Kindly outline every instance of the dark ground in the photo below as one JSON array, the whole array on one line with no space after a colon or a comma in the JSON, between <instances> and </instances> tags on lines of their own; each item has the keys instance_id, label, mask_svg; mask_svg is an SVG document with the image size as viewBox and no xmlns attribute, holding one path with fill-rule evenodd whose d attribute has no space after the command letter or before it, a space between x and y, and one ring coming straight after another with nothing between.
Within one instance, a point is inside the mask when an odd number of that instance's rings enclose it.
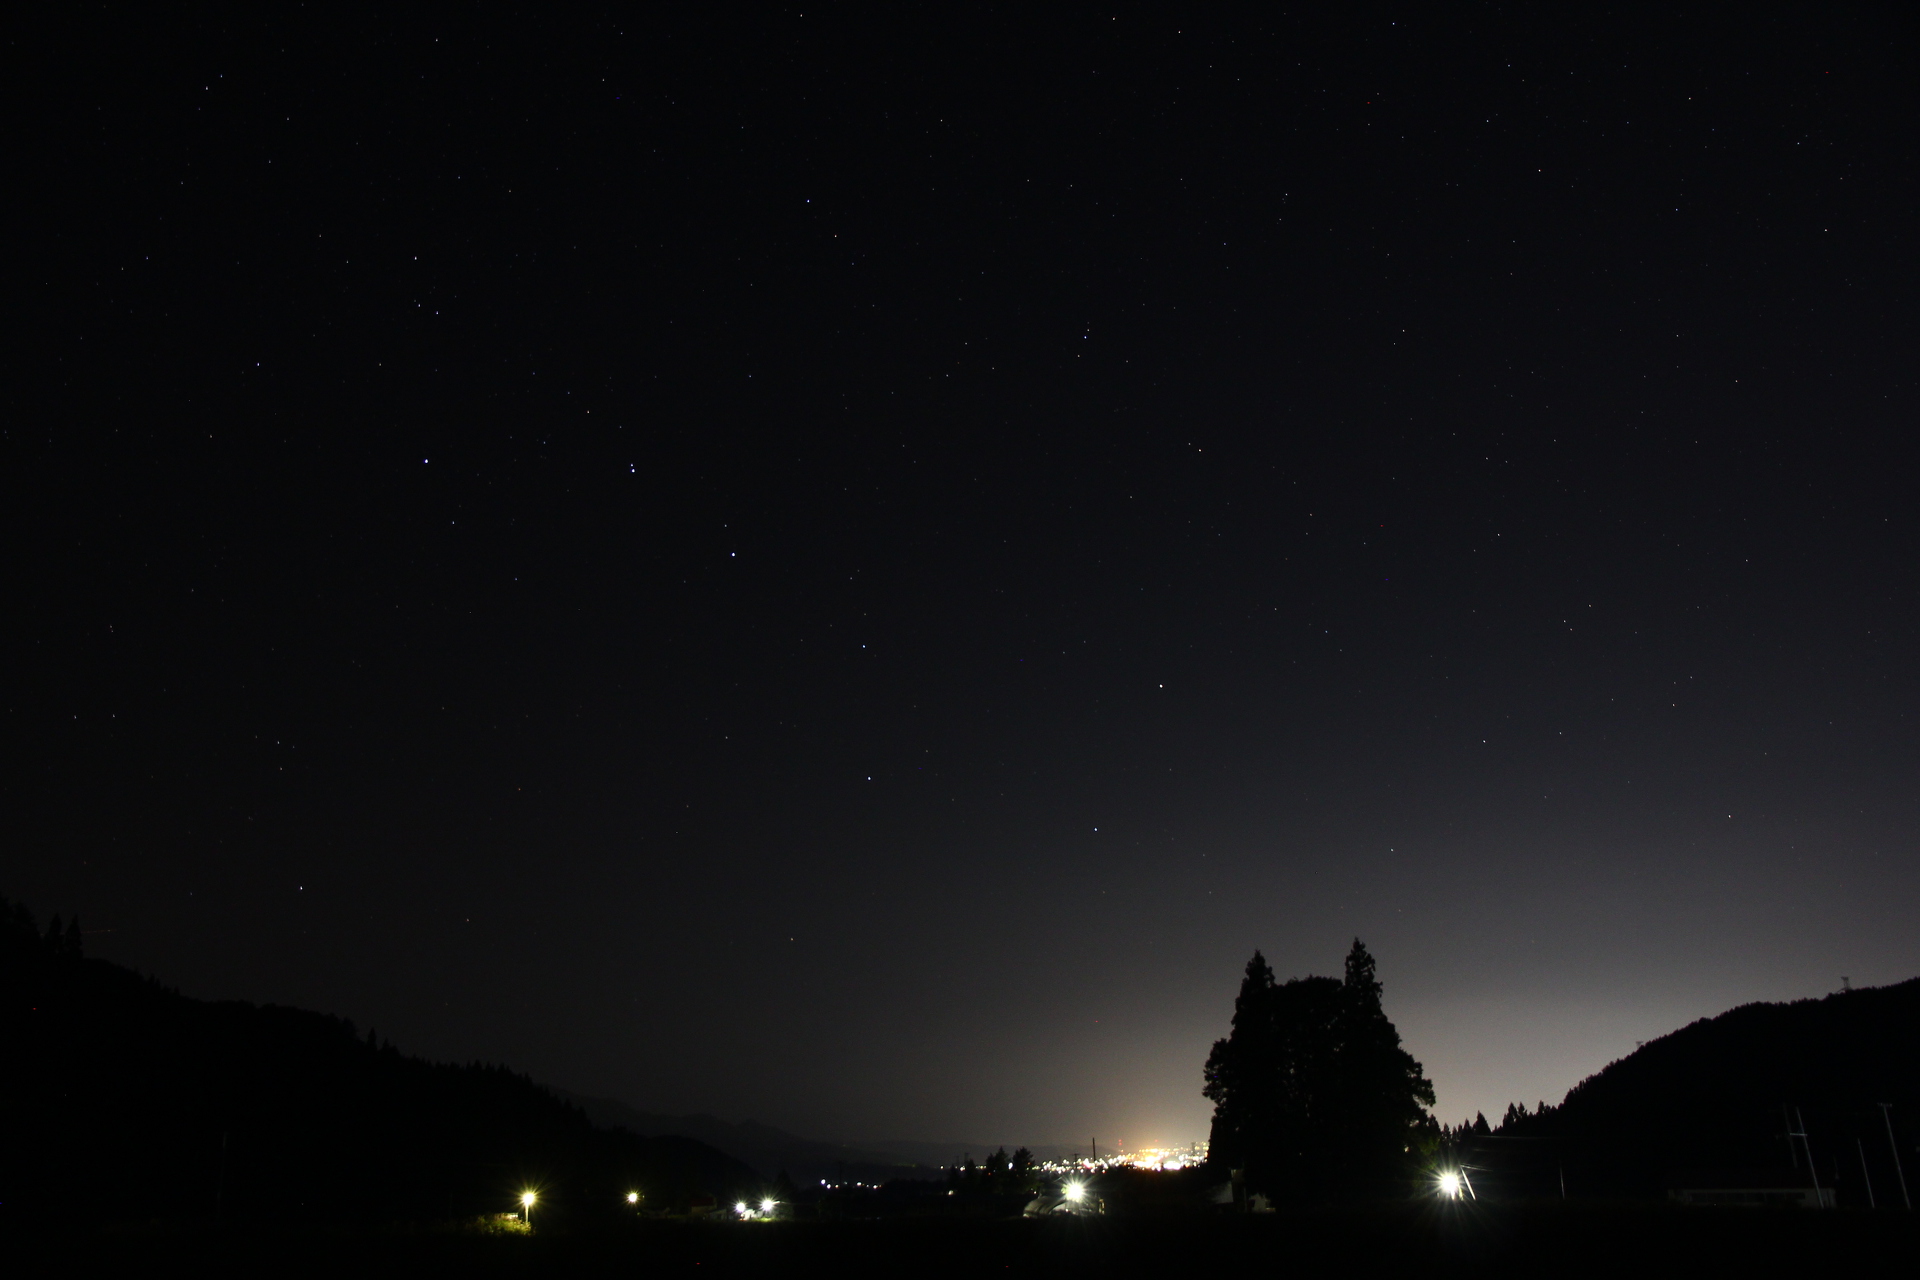
<instances>
[{"instance_id":1,"label":"dark ground","mask_svg":"<svg viewBox=\"0 0 1920 1280\"><path fill-rule=\"evenodd\" d=\"M1513 1275L1619 1275L1624 1271L1711 1275L1821 1275L1865 1266L1908 1275L1920 1253L1920 1220L1910 1213L1683 1211L1651 1206L1547 1205L1453 1210L1431 1205L1402 1205L1241 1218L1063 1221L917 1219L891 1222L733 1224L644 1223L625 1233L507 1237L443 1232L252 1234L154 1227L80 1236L14 1237L4 1252L40 1274L351 1275L872 1274L1128 1274L1488 1276Z\"/></svg>"}]
</instances>

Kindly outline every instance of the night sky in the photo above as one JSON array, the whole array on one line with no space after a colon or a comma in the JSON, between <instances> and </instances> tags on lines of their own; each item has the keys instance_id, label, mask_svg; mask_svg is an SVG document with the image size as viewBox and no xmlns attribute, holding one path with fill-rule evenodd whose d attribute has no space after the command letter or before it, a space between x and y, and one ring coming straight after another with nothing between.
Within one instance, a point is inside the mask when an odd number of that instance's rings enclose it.
<instances>
[{"instance_id":1,"label":"night sky","mask_svg":"<svg viewBox=\"0 0 1920 1280\"><path fill-rule=\"evenodd\" d=\"M59 8L14 31L0 559L0 892L82 920L88 948L195 994L333 1011L431 1058L503 1060L550 1083L668 1114L708 1111L829 1138L1141 1144L1206 1136L1200 1069L1256 946L1283 976L1334 972L1357 934L1378 956L1388 1012L1434 1081L1445 1121L1544 1098L1694 1017L1920 973L1916 216L1915 32L1898 6L1221 8L819 5L570 16L537 7L412 22L379 10Z\"/></svg>"}]
</instances>

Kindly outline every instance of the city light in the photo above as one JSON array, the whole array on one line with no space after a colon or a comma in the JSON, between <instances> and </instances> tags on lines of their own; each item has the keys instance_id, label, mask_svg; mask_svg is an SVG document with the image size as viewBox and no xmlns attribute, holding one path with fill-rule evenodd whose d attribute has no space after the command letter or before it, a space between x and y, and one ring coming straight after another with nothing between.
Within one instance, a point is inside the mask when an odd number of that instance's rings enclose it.
<instances>
[{"instance_id":1,"label":"city light","mask_svg":"<svg viewBox=\"0 0 1920 1280\"><path fill-rule=\"evenodd\" d=\"M1441 1173L1438 1179L1438 1188L1442 1197L1451 1199L1458 1198L1460 1194L1461 1185L1459 1176L1452 1172Z\"/></svg>"},{"instance_id":2,"label":"city light","mask_svg":"<svg viewBox=\"0 0 1920 1280\"><path fill-rule=\"evenodd\" d=\"M1205 1164L1207 1160L1207 1144L1202 1141L1182 1146L1160 1146L1103 1153L1096 1158L1076 1155L1071 1158L1055 1158L1037 1161L1034 1167L1043 1173L1070 1174L1096 1173L1112 1169L1128 1168L1155 1171L1176 1171Z\"/></svg>"}]
</instances>

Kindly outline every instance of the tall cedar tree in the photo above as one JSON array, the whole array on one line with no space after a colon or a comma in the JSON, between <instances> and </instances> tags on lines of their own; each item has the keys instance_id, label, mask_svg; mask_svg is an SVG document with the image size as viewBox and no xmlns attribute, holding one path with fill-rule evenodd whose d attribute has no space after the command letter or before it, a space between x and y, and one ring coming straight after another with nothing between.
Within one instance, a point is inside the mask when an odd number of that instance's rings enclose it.
<instances>
[{"instance_id":1,"label":"tall cedar tree","mask_svg":"<svg viewBox=\"0 0 1920 1280\"><path fill-rule=\"evenodd\" d=\"M1433 1091L1418 1062L1402 1049L1398 1034L1384 1013L1374 959L1357 938L1347 959L1344 981L1312 976L1278 983L1260 952L1250 960L1235 1006L1231 1035L1215 1044L1207 1063L1204 1094L1216 1104L1211 1141L1212 1161L1245 1171L1250 1189L1289 1199L1372 1196L1391 1192L1413 1169L1416 1153L1431 1140Z\"/></svg>"}]
</instances>

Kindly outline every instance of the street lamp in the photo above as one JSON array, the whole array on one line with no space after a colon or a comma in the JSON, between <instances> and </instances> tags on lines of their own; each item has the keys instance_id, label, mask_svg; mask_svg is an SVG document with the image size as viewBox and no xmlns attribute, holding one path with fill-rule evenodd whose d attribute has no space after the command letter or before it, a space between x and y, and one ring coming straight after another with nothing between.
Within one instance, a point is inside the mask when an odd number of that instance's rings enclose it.
<instances>
[{"instance_id":1,"label":"street lamp","mask_svg":"<svg viewBox=\"0 0 1920 1280\"><path fill-rule=\"evenodd\" d=\"M1452 1172L1443 1172L1438 1179L1438 1189L1441 1196L1448 1199L1456 1199L1460 1196L1461 1185L1459 1176Z\"/></svg>"},{"instance_id":2,"label":"street lamp","mask_svg":"<svg viewBox=\"0 0 1920 1280\"><path fill-rule=\"evenodd\" d=\"M1084 1184L1077 1182L1068 1182L1063 1190L1067 1200L1076 1204L1080 1203L1086 1195Z\"/></svg>"},{"instance_id":3,"label":"street lamp","mask_svg":"<svg viewBox=\"0 0 1920 1280\"><path fill-rule=\"evenodd\" d=\"M520 1198L523 1209L523 1222L530 1222L530 1209L537 1199L535 1192L528 1190L523 1193Z\"/></svg>"},{"instance_id":4,"label":"street lamp","mask_svg":"<svg viewBox=\"0 0 1920 1280\"><path fill-rule=\"evenodd\" d=\"M638 1192L630 1191L626 1196L626 1202L631 1205L636 1205L640 1198Z\"/></svg>"}]
</instances>

